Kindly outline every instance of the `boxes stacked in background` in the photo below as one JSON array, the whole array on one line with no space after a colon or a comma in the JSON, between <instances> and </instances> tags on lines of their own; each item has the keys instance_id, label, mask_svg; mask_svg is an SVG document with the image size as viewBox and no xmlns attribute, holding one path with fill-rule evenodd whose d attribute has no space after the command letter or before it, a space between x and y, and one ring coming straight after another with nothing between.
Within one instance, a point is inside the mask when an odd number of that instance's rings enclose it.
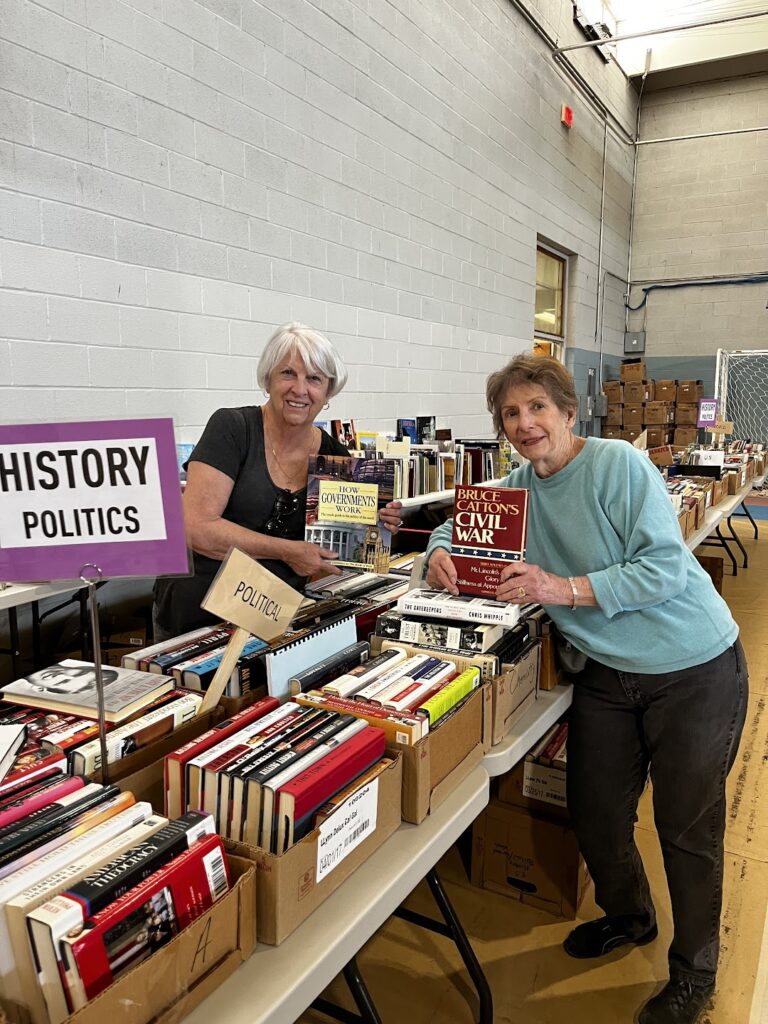
<instances>
[{"instance_id":1,"label":"boxes stacked in background","mask_svg":"<svg viewBox=\"0 0 768 1024\"><path fill-rule=\"evenodd\" d=\"M703 397L703 381L653 379L647 378L647 368L644 360L627 360L620 365L621 380L604 382L603 389L608 401L608 411L603 420L602 434L604 438L623 439L633 443L645 429L648 433L647 444L648 448L671 444L685 446L697 440L698 399Z\"/></svg>"},{"instance_id":2,"label":"boxes stacked in background","mask_svg":"<svg viewBox=\"0 0 768 1024\"><path fill-rule=\"evenodd\" d=\"M557 723L513 770L498 780L496 796L473 826L471 877L473 884L565 918L574 918L588 886L589 875L579 851L566 806L567 723Z\"/></svg>"}]
</instances>

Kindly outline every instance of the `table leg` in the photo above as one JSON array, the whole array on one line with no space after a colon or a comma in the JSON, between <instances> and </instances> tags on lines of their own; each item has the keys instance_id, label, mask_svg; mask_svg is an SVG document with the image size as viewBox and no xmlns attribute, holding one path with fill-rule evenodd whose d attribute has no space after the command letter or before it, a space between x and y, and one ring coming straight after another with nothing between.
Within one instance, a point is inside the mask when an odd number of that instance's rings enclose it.
<instances>
[{"instance_id":1,"label":"table leg","mask_svg":"<svg viewBox=\"0 0 768 1024\"><path fill-rule=\"evenodd\" d=\"M433 897L443 918L443 922L438 921L404 907L398 908L393 915L419 926L452 939L460 954L478 994L480 1006L479 1024L493 1024L493 1002L490 987L480 964L474 952L464 929L443 887L436 870L433 868L426 876Z\"/></svg>"},{"instance_id":2,"label":"table leg","mask_svg":"<svg viewBox=\"0 0 768 1024\"><path fill-rule=\"evenodd\" d=\"M344 967L343 974L359 1012L356 1013L320 997L313 1001L311 1008L344 1024L383 1024L354 957Z\"/></svg>"},{"instance_id":3,"label":"table leg","mask_svg":"<svg viewBox=\"0 0 768 1024\"><path fill-rule=\"evenodd\" d=\"M755 540L759 539L759 533L757 525L746 504L743 503L739 506L742 511L735 511L734 514L740 517L747 517L752 525Z\"/></svg>"},{"instance_id":4,"label":"table leg","mask_svg":"<svg viewBox=\"0 0 768 1024\"><path fill-rule=\"evenodd\" d=\"M743 554L743 568L748 568L748 557L747 552L738 536L735 532L731 521L731 517L728 517L726 521L732 537Z\"/></svg>"},{"instance_id":5,"label":"table leg","mask_svg":"<svg viewBox=\"0 0 768 1024\"><path fill-rule=\"evenodd\" d=\"M727 540L720 531L720 524L718 524L715 531L718 539L727 553L733 568L733 575L736 576L738 572L738 568L736 560L727 542Z\"/></svg>"}]
</instances>

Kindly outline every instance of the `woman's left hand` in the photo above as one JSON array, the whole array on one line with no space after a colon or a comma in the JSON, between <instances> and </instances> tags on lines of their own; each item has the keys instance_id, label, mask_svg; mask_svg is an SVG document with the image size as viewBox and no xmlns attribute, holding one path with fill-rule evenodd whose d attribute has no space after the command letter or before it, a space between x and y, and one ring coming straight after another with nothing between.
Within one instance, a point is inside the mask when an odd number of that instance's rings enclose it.
<instances>
[{"instance_id":1,"label":"woman's left hand","mask_svg":"<svg viewBox=\"0 0 768 1024\"><path fill-rule=\"evenodd\" d=\"M393 534L399 531L401 524L401 515L402 503L399 501L392 501L379 511L379 519L383 526L390 530Z\"/></svg>"},{"instance_id":2,"label":"woman's left hand","mask_svg":"<svg viewBox=\"0 0 768 1024\"><path fill-rule=\"evenodd\" d=\"M501 582L497 590L496 599L516 604L523 604L533 602L545 605L571 605L573 601L572 590L567 579L547 572L535 565L530 565L524 562L516 562L505 567L501 574Z\"/></svg>"}]
</instances>

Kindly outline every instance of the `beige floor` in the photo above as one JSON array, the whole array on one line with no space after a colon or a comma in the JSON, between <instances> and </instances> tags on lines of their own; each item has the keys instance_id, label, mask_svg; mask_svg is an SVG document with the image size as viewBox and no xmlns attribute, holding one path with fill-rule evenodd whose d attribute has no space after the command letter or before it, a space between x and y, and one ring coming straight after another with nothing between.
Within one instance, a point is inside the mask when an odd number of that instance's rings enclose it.
<instances>
[{"instance_id":1,"label":"beige floor","mask_svg":"<svg viewBox=\"0 0 768 1024\"><path fill-rule=\"evenodd\" d=\"M489 980L493 992L496 1024L632 1024L637 1009L666 977L666 950L671 937L671 923L660 853L646 793L641 808L637 839L653 889L659 916L660 940L645 948L619 951L600 963L573 961L559 947L572 924L469 885L456 850L451 850L438 867ZM762 522L759 543L743 523L736 526L750 556L750 568L724 580L724 595L740 625L749 663L752 698L739 756L729 779L727 850L719 980L713 1005L703 1016L701 1024L768 1024L760 1011L768 951L761 961L768 889L768 714L768 522ZM359 964L385 1024L469 1024L476 1012L476 997L454 946L447 940L392 918L360 953ZM411 897L409 906L432 913L429 891L422 884ZM326 994L346 1007L354 1006L343 982L337 979ZM580 920L600 915L589 893L579 911ZM310 1011L301 1017L302 1024L319 1024L329 1019Z\"/></svg>"}]
</instances>

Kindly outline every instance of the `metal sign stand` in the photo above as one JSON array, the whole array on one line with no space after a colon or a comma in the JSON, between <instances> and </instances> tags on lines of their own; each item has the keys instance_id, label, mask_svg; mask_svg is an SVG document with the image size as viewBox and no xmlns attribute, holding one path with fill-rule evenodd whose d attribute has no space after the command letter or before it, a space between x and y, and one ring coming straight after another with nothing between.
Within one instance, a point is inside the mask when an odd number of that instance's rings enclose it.
<instances>
[{"instance_id":1,"label":"metal sign stand","mask_svg":"<svg viewBox=\"0 0 768 1024\"><path fill-rule=\"evenodd\" d=\"M80 568L80 578L88 587L88 604L91 627L91 640L97 697L99 735L100 749L100 767L102 784L107 785L109 772L108 767L108 754L106 740L106 724L103 675L101 660L100 629L97 598L97 584L103 579L101 569L93 563L87 563Z\"/></svg>"}]
</instances>

